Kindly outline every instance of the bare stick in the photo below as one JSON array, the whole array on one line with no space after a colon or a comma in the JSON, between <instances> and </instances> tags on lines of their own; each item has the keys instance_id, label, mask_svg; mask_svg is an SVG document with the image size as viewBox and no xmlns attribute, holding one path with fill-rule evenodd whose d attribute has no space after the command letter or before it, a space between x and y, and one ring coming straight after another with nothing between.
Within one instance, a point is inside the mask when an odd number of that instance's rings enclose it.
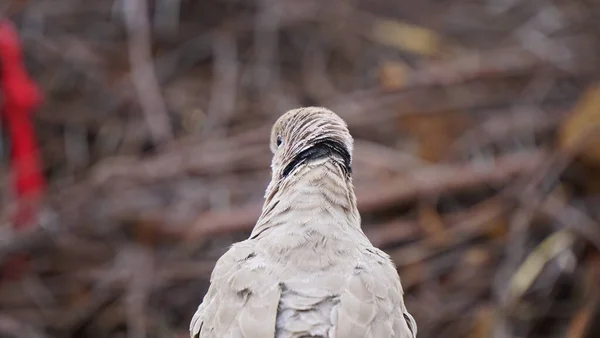
<instances>
[{"instance_id":1,"label":"bare stick","mask_svg":"<svg viewBox=\"0 0 600 338\"><path fill-rule=\"evenodd\" d=\"M170 141L173 137L168 118L166 106L159 88L158 80L154 71L151 51L148 16L148 8L146 0L126 0L124 8L125 16L125 20L129 37L128 50L129 48L129 58L132 69L132 80L135 89L146 120L155 142Z\"/></svg>"}]
</instances>

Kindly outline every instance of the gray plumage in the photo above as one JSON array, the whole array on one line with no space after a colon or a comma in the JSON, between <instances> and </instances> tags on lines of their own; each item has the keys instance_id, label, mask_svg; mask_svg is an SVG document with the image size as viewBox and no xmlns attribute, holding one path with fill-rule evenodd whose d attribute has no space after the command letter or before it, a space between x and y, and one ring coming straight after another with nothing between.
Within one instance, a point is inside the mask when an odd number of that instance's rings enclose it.
<instances>
[{"instance_id":1,"label":"gray plumage","mask_svg":"<svg viewBox=\"0 0 600 338\"><path fill-rule=\"evenodd\" d=\"M404 305L402 287L396 270L388 255L373 246L361 230L361 223L351 178L351 158L353 142L344 120L326 108L309 107L292 110L281 116L272 128L270 147L274 154L272 164L272 179L267 188L262 213L251 234L249 239L235 244L218 260L211 276L211 286L190 323L190 337L206 338L213 337L275 338L310 337L335 338L415 338L417 331L416 323Z\"/></svg>"}]
</instances>

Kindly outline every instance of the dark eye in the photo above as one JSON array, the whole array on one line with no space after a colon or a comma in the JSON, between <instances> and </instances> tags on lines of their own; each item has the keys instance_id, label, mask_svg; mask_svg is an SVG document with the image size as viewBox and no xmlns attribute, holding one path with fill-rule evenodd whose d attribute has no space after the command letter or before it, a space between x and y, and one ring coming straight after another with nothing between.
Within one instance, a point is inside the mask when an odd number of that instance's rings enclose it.
<instances>
[{"instance_id":1,"label":"dark eye","mask_svg":"<svg viewBox=\"0 0 600 338\"><path fill-rule=\"evenodd\" d=\"M282 144L283 140L282 142L282 138L280 135L277 137L276 144L278 147Z\"/></svg>"}]
</instances>

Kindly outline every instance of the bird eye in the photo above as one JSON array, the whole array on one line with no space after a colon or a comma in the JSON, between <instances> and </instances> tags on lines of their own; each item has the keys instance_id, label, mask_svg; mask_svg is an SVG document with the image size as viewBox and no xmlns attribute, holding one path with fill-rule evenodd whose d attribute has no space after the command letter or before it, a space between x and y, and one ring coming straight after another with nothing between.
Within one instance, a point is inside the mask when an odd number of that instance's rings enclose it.
<instances>
[{"instance_id":1,"label":"bird eye","mask_svg":"<svg viewBox=\"0 0 600 338\"><path fill-rule=\"evenodd\" d=\"M277 138L276 143L277 146L279 147L282 143L282 141L283 143L282 138L280 134Z\"/></svg>"}]
</instances>

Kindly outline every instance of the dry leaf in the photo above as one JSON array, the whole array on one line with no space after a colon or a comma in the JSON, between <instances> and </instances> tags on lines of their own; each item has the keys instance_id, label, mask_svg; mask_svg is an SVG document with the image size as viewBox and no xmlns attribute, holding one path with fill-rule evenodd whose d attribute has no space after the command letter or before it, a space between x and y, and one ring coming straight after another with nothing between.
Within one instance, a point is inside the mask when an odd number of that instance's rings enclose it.
<instances>
[{"instance_id":1,"label":"dry leaf","mask_svg":"<svg viewBox=\"0 0 600 338\"><path fill-rule=\"evenodd\" d=\"M568 230L560 230L549 236L532 251L514 274L510 282L510 300L518 300L533 284L540 274L547 263L563 252L569 250L572 246L575 240L575 236Z\"/></svg>"},{"instance_id":2,"label":"dry leaf","mask_svg":"<svg viewBox=\"0 0 600 338\"><path fill-rule=\"evenodd\" d=\"M422 283L424 279L425 280L428 273L427 265L422 262L417 262L409 265L401 270L402 282L403 287L407 290Z\"/></svg>"},{"instance_id":3,"label":"dry leaf","mask_svg":"<svg viewBox=\"0 0 600 338\"><path fill-rule=\"evenodd\" d=\"M588 89L584 95L579 100L570 116L561 127L560 134L560 147L564 150L573 150L581 154L582 158L586 161L596 165L600 165L600 85L595 85Z\"/></svg>"},{"instance_id":4,"label":"dry leaf","mask_svg":"<svg viewBox=\"0 0 600 338\"><path fill-rule=\"evenodd\" d=\"M447 243L448 237L444 234L446 234L446 227L437 211L433 207L424 204L420 204L419 209L419 224L424 231L434 244L442 246Z\"/></svg>"},{"instance_id":5,"label":"dry leaf","mask_svg":"<svg viewBox=\"0 0 600 338\"><path fill-rule=\"evenodd\" d=\"M495 217L486 224L487 231L486 229L486 235L493 239L498 239L503 238L506 236L509 226L507 217Z\"/></svg>"},{"instance_id":6,"label":"dry leaf","mask_svg":"<svg viewBox=\"0 0 600 338\"><path fill-rule=\"evenodd\" d=\"M426 160L435 162L444 159L453 143L466 131L470 124L470 120L463 114L452 112L441 112L437 114L412 114L400 117L400 128L407 134L415 138L418 143L418 155L422 158Z\"/></svg>"},{"instance_id":7,"label":"dry leaf","mask_svg":"<svg viewBox=\"0 0 600 338\"><path fill-rule=\"evenodd\" d=\"M585 295L584 304L577 312L569 325L566 337L571 338L581 338L588 337L588 333L592 325L595 325L594 318L597 311L600 311L600 296L596 287L598 278L600 277L599 270L600 256L596 253L591 255L590 262L588 263L590 267L586 272L585 279L588 291Z\"/></svg>"},{"instance_id":8,"label":"dry leaf","mask_svg":"<svg viewBox=\"0 0 600 338\"><path fill-rule=\"evenodd\" d=\"M482 306L475 312L476 314L474 321L473 326L468 335L469 338L489 337L491 333L495 315L494 310L491 306Z\"/></svg>"},{"instance_id":9,"label":"dry leaf","mask_svg":"<svg viewBox=\"0 0 600 338\"><path fill-rule=\"evenodd\" d=\"M463 263L470 267L478 267L488 263L492 260L489 253L485 248L479 247L475 247L470 249L466 253L463 258Z\"/></svg>"},{"instance_id":10,"label":"dry leaf","mask_svg":"<svg viewBox=\"0 0 600 338\"><path fill-rule=\"evenodd\" d=\"M383 88L390 90L398 90L402 89L406 86L407 82L408 74L409 70L406 64L398 62L390 61L383 64L380 69L380 82Z\"/></svg>"},{"instance_id":11,"label":"dry leaf","mask_svg":"<svg viewBox=\"0 0 600 338\"><path fill-rule=\"evenodd\" d=\"M437 33L429 29L393 20L377 20L374 25L372 33L374 39L380 43L394 47L403 50L409 51L413 53L431 56L437 54L441 49L441 39Z\"/></svg>"},{"instance_id":12,"label":"dry leaf","mask_svg":"<svg viewBox=\"0 0 600 338\"><path fill-rule=\"evenodd\" d=\"M183 129L189 134L195 134L199 133L202 129L206 120L206 113L200 108L196 107L191 109L182 111L182 117L181 115Z\"/></svg>"}]
</instances>

